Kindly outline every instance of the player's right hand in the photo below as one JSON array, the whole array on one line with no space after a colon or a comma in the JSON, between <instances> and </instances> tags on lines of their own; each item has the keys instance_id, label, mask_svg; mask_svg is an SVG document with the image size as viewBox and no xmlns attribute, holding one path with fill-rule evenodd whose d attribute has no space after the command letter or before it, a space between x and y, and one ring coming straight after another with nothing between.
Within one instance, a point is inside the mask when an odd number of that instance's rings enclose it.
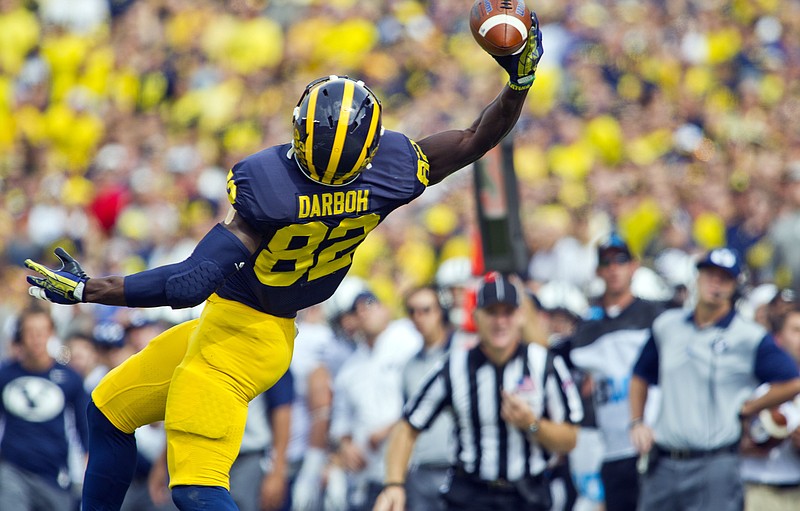
<instances>
[{"instance_id":1,"label":"player's right hand","mask_svg":"<svg viewBox=\"0 0 800 511\"><path fill-rule=\"evenodd\" d=\"M85 285L89 278L76 260L69 255L63 248L59 247L53 251L61 262L61 267L56 270L47 267L30 259L26 259L24 263L26 267L39 273L42 277L27 276L27 280L30 285L29 294L39 299L61 304L75 304L83 301L83 293Z\"/></svg>"},{"instance_id":2,"label":"player's right hand","mask_svg":"<svg viewBox=\"0 0 800 511\"><path fill-rule=\"evenodd\" d=\"M528 90L533 84L537 67L544 51L542 44L542 36L538 19L535 13L531 11L532 22L527 42L523 50L519 53L505 56L492 56L509 74L509 87L515 90Z\"/></svg>"}]
</instances>

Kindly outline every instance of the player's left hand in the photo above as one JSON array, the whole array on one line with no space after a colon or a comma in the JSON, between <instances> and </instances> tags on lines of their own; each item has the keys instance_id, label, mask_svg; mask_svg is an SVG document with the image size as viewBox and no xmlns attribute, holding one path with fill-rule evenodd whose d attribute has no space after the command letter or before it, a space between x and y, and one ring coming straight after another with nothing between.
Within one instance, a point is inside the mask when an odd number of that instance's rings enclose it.
<instances>
[{"instance_id":1,"label":"player's left hand","mask_svg":"<svg viewBox=\"0 0 800 511\"><path fill-rule=\"evenodd\" d=\"M82 302L85 285L89 278L76 260L69 255L63 248L57 247L54 252L61 262L61 267L56 270L47 267L30 259L26 259L24 263L26 267L40 273L42 277L27 276L27 280L30 285L29 294L39 299L61 304L74 304Z\"/></svg>"},{"instance_id":2,"label":"player's left hand","mask_svg":"<svg viewBox=\"0 0 800 511\"><path fill-rule=\"evenodd\" d=\"M542 36L538 19L535 13L531 11L532 24L529 33L528 39L524 49L520 52L515 54L504 56L492 56L509 74L509 87L515 90L527 90L534 84L536 69L544 51L542 44Z\"/></svg>"}]
</instances>

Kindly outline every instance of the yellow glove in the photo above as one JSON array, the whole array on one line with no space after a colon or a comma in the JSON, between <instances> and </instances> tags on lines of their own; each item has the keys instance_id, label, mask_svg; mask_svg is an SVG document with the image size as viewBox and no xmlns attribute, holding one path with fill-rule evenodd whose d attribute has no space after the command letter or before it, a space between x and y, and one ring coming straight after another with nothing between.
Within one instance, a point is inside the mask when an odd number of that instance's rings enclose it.
<instances>
[{"instance_id":1,"label":"yellow glove","mask_svg":"<svg viewBox=\"0 0 800 511\"><path fill-rule=\"evenodd\" d=\"M24 263L26 267L40 273L43 277L27 276L27 282L32 285L29 289L29 294L39 299L61 304L73 304L82 302L85 284L89 279L77 261L70 256L63 248L57 247L54 252L62 264L58 270L54 270L28 259Z\"/></svg>"},{"instance_id":2,"label":"yellow glove","mask_svg":"<svg viewBox=\"0 0 800 511\"><path fill-rule=\"evenodd\" d=\"M530 88L534 82L536 69L544 51L542 44L542 36L538 19L535 13L531 11L532 22L527 42L525 46L521 52L515 54L504 56L492 56L509 74L509 86L515 90L526 90Z\"/></svg>"}]
</instances>

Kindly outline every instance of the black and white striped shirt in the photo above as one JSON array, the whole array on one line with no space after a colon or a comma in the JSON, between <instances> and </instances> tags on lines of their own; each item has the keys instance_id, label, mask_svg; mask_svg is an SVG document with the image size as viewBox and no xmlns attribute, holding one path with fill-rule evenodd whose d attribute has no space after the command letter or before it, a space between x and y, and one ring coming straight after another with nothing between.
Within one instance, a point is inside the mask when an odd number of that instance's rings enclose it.
<instances>
[{"instance_id":1,"label":"black and white striped shirt","mask_svg":"<svg viewBox=\"0 0 800 511\"><path fill-rule=\"evenodd\" d=\"M408 400L403 415L414 429L423 430L431 424L438 414L444 411L452 413L456 427L458 467L467 473L488 481L504 480L515 481L527 475L538 475L545 469L547 460L540 446L530 440L524 432L502 420L500 415L501 391L505 389L523 396L537 416L555 422L579 423L583 416L581 400L565 362L541 346L521 344L513 357L502 367L494 366L477 346L469 350L454 350L427 379L417 392Z\"/></svg>"}]
</instances>

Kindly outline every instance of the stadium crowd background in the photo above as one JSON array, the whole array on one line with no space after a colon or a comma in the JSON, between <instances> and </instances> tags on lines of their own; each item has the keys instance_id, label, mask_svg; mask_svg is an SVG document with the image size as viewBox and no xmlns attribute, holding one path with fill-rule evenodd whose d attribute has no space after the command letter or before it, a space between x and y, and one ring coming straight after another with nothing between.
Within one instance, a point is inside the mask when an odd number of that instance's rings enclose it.
<instances>
[{"instance_id":1,"label":"stadium crowd background","mask_svg":"<svg viewBox=\"0 0 800 511\"><path fill-rule=\"evenodd\" d=\"M216 219L225 202L224 179L228 168L243 155L289 139L289 116L303 86L317 76L335 71L364 79L385 102L385 126L419 137L450 126L467 126L502 81L502 74L472 40L466 26L469 1L175 1L143 0L120 2L49 0L38 2L2 0L0 4L0 173L4 222L0 235L8 281L23 286L17 272L23 257L39 257L64 240L91 273L128 272L181 256ZM665 2L537 2L536 9L545 25L546 53L528 108L515 134L515 156L528 243L533 254L543 254L567 236L587 245L613 222L638 254L649 256L668 246L692 252L729 243L742 244L755 277L789 285L791 268L777 268L770 245L756 242L786 207L785 186L791 163L800 157L799 101L800 3L792 1L726 2L673 0ZM352 272L371 279L381 297L397 303L395 288L430 280L440 259L468 254L475 213L463 174L384 227L363 246ZM739 226L739 239L726 240L726 229Z\"/></svg>"},{"instance_id":2,"label":"stadium crowd background","mask_svg":"<svg viewBox=\"0 0 800 511\"><path fill-rule=\"evenodd\" d=\"M229 167L246 154L290 139L290 114L304 86L313 79L333 72L363 79L384 102L384 126L418 138L446 128L467 126L497 91L504 74L473 41L466 23L471 0L392 1L328 0L39 0L0 0L0 274L7 287L0 305L5 330L28 299L22 261L28 257L52 264L52 248L63 245L91 275L121 274L183 259L226 208L225 179ZM546 52L514 139L525 235L532 257L528 278L533 287L549 280L567 280L593 295L594 243L613 226L670 289L689 283L684 259L713 247L730 245L746 255L751 286L769 282L781 288L800 285L800 261L787 250L800 236L796 229L776 229L779 220L800 210L800 3L796 0L703 0L615 1L537 0L533 7L542 22ZM431 281L443 260L472 255L476 225L470 175L463 171L396 214L364 242L350 273L365 278L381 300L400 314L404 289ZM62 331L107 319L119 311L96 306L54 310Z\"/></svg>"},{"instance_id":3,"label":"stadium crowd background","mask_svg":"<svg viewBox=\"0 0 800 511\"><path fill-rule=\"evenodd\" d=\"M15 287L4 300L12 309L25 298L21 260L50 254L54 244L66 244L93 274L128 272L182 257L225 207L224 179L228 168L243 155L289 139L289 116L303 86L317 76L335 71L364 79L385 102L385 126L419 137L450 126L467 126L502 81L502 74L472 40L466 25L469 1L158 1L49 0L39 1L0 0L0 174L4 281ZM535 258L542 259L568 237L588 246L613 222L638 254L652 257L668 246L690 253L729 243L744 247L754 279L791 284L791 268L778 265L771 245L761 237L788 206L786 181L799 175L788 170L800 156L798 74L800 70L800 3L793 1L726 2L673 0L665 2L539 2L534 6L543 21L547 48L533 93L515 136L515 156L527 241ZM365 243L352 272L370 279L380 297L395 305L408 284L429 281L442 259L468 254L475 218L469 179L463 173L393 219ZM571 269L530 275L534 278L567 276ZM736 239L725 239L729 229L737 228Z\"/></svg>"}]
</instances>

